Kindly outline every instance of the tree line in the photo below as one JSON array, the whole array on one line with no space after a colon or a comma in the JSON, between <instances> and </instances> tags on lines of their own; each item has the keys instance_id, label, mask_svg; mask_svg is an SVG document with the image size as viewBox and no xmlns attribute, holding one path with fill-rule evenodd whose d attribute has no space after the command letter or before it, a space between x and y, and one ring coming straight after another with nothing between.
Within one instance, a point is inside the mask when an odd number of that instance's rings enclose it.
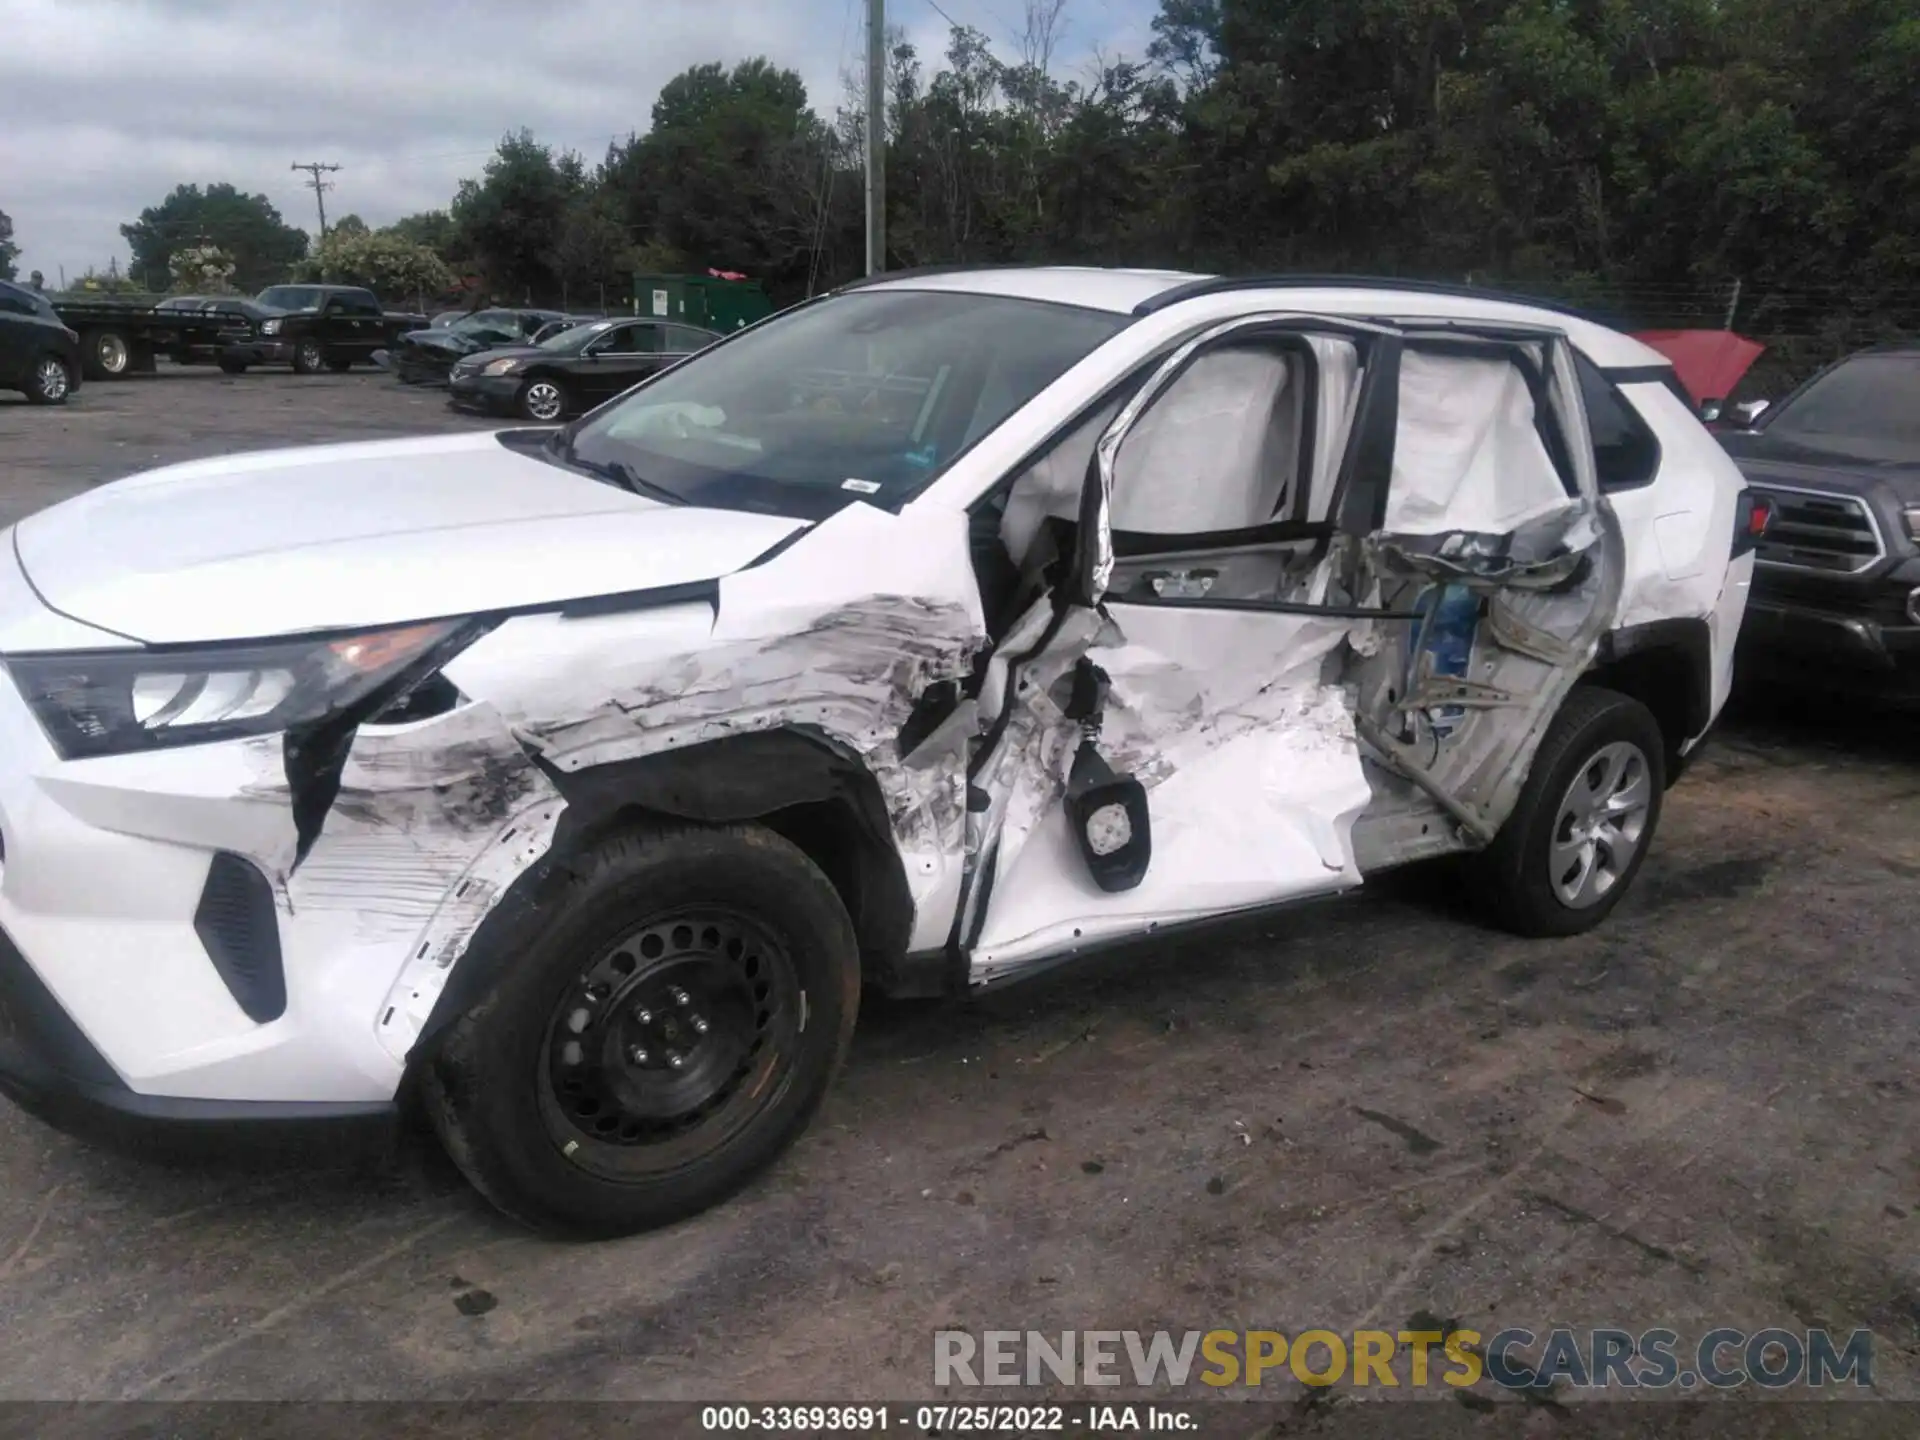
<instances>
[{"instance_id":1,"label":"tree line","mask_svg":"<svg viewBox=\"0 0 1920 1440\"><path fill-rule=\"evenodd\" d=\"M1069 0L1026 0L1024 30L1008 45L958 25L937 57L890 37L887 121L888 266L1036 261L1391 274L1491 284L1588 304L1628 325L1724 324L1820 355L1920 327L1920 0L1162 0L1145 55L1101 58L1069 76L1057 61ZM787 301L854 277L864 267L860 100L818 106L795 73L759 59L692 67L661 88L645 131L612 145L597 162L515 132L445 206L372 231L339 225L320 255L260 197L187 186L125 228L135 273L167 273L174 248L210 239L233 259L235 285L358 266L362 280L406 275L401 293L469 275L489 298L580 307L623 304L638 273L745 271Z\"/></svg>"}]
</instances>

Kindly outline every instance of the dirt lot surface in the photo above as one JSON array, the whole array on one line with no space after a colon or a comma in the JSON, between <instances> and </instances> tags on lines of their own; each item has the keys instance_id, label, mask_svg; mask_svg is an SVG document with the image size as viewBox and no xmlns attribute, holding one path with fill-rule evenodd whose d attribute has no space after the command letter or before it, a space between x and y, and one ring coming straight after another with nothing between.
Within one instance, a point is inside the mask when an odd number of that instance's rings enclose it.
<instances>
[{"instance_id":1,"label":"dirt lot surface","mask_svg":"<svg viewBox=\"0 0 1920 1440\"><path fill-rule=\"evenodd\" d=\"M1654 854L1626 906L1595 936L1555 943L1508 940L1457 912L1431 876L1330 906L1092 964L965 1007L868 1007L851 1064L812 1131L770 1177L736 1202L670 1232L591 1248L539 1242L492 1217L424 1139L356 1164L224 1168L158 1167L84 1148L0 1103L0 1398L906 1398L930 1395L934 1329L1427 1328L1438 1317L1489 1333L1505 1326L1872 1328L1878 1393L1920 1399L1920 989L1920 765L1910 724L1814 707L1735 717L1671 795ZM148 465L249 447L464 426L437 397L367 375L308 378L164 371L154 379L88 386L64 412L0 402L0 519Z\"/></svg>"}]
</instances>

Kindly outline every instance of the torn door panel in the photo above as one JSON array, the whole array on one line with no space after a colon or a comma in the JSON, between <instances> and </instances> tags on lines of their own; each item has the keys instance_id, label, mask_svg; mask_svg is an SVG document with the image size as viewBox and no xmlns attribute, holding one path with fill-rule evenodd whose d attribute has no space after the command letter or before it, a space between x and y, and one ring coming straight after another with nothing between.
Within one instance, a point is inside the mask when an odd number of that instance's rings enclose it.
<instances>
[{"instance_id":1,"label":"torn door panel","mask_svg":"<svg viewBox=\"0 0 1920 1440\"><path fill-rule=\"evenodd\" d=\"M1372 639L1354 646L1360 734L1383 760L1429 793L1479 843L1491 840L1517 798L1535 750L1562 699L1588 665L1618 609L1625 553L1618 521L1594 488L1582 414L1557 403L1572 373L1562 345L1544 353L1552 383L1530 385L1512 361L1408 353L1414 384L1404 388L1386 531L1368 538L1361 568L1387 608L1419 614L1417 621L1371 621ZM1557 424L1573 463L1558 464L1546 440ZM1479 407L1456 412L1455 396Z\"/></svg>"},{"instance_id":2,"label":"torn door panel","mask_svg":"<svg viewBox=\"0 0 1920 1440\"><path fill-rule=\"evenodd\" d=\"M1165 610L1115 603L1087 654L1110 678L1097 744L1108 763L1147 784L1152 823L1152 857L1138 886L1115 894L1094 883L1060 800L1079 727L1065 720L1056 696L1040 693L1012 724L1032 739L1010 750L997 782L1011 785L986 917L972 953L972 978L985 984L1080 945L1154 926L1359 884L1350 828L1371 795L1359 761L1350 699L1321 675L1345 635L1346 621L1225 611Z\"/></svg>"}]
</instances>

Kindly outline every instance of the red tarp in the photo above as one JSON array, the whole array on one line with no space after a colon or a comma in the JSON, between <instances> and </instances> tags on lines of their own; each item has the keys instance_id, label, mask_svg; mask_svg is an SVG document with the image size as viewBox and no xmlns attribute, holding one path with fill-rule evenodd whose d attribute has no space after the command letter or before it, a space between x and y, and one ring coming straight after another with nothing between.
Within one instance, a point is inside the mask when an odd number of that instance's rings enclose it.
<instances>
[{"instance_id":1,"label":"red tarp","mask_svg":"<svg viewBox=\"0 0 1920 1440\"><path fill-rule=\"evenodd\" d=\"M1637 332L1634 337L1672 360L1679 380L1696 402L1727 398L1767 347L1730 331L1684 330Z\"/></svg>"}]
</instances>

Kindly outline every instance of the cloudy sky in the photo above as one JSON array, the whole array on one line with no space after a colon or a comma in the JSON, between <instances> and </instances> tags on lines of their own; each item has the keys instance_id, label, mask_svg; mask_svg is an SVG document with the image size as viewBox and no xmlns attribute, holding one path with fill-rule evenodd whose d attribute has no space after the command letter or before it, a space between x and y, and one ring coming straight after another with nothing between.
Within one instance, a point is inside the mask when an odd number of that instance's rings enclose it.
<instances>
[{"instance_id":1,"label":"cloudy sky","mask_svg":"<svg viewBox=\"0 0 1920 1440\"><path fill-rule=\"evenodd\" d=\"M0 209L13 218L22 274L39 268L50 282L128 255L117 228L180 184L225 182L267 195L289 221L315 230L314 195L288 167L295 161L338 161L328 216L356 213L374 225L448 202L460 177L477 174L501 134L525 126L543 140L600 159L611 138L644 128L659 85L691 64L763 55L802 74L816 109L828 114L842 94L841 75L862 62L864 0L269 0L0 0ZM1069 0L1055 70L1069 78L1083 71L1095 53L1141 56L1158 0ZM888 0L889 25L904 28L925 59L945 51L947 16L985 31L1002 57L1013 57L1026 0Z\"/></svg>"}]
</instances>

